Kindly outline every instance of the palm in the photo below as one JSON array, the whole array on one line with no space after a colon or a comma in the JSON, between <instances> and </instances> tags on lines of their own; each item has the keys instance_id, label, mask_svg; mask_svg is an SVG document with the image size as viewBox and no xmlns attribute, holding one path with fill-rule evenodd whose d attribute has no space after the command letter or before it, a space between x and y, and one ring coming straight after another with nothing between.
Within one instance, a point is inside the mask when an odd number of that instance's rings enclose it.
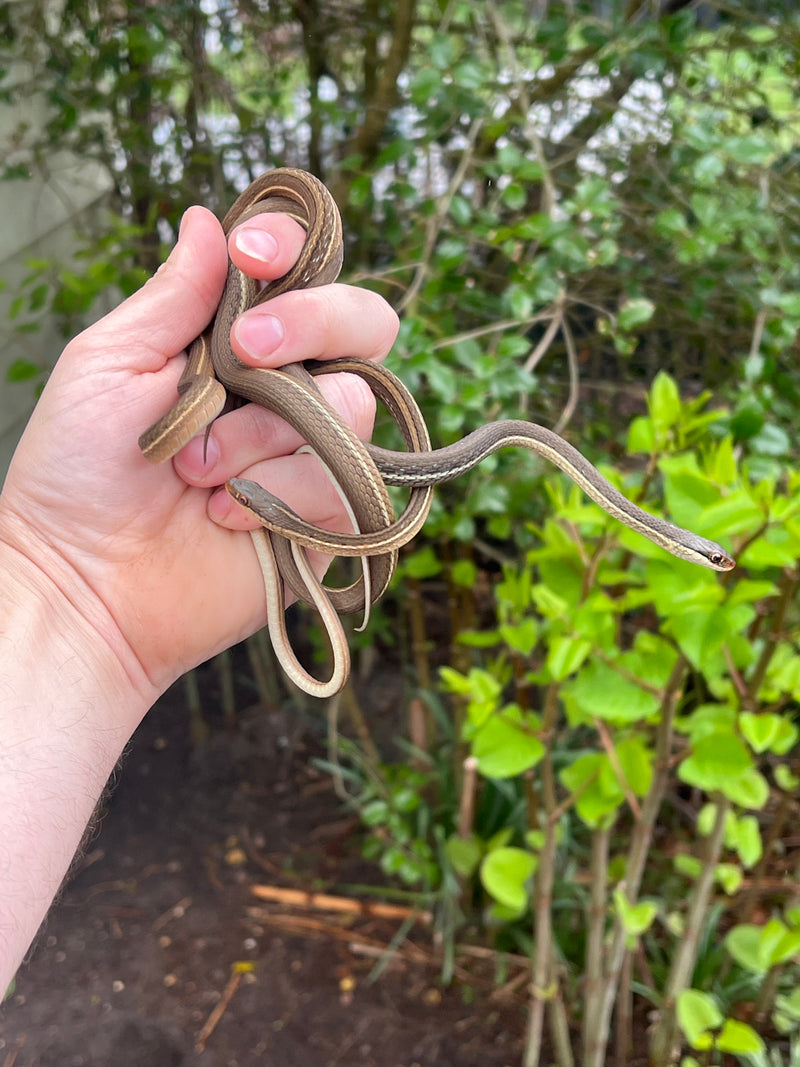
<instances>
[{"instance_id":1,"label":"palm","mask_svg":"<svg viewBox=\"0 0 800 1067\"><path fill-rule=\"evenodd\" d=\"M340 501L325 479L309 474L308 456L287 458L299 444L259 408L254 418L246 408L224 417L213 428L221 459L211 472L178 474L171 463L153 466L140 455L137 437L172 404L183 360L175 357L205 328L219 301L227 268L227 250L220 224L208 213L194 208L168 265L136 295L69 345L54 370L12 464L0 506L0 532L36 563L71 599L74 580L102 603L93 623L99 628L116 627L157 689L167 686L179 673L258 628L265 616L263 588L243 514L212 522L208 513L210 491L242 471L274 487L313 522L344 522ZM397 318L375 293L333 285L310 293L292 293L276 298L286 335L283 359L325 358L350 353L381 359L393 342ZM304 238L301 229L284 217L274 214L257 223L276 237L278 252L271 266L238 262L257 277L278 277L290 267ZM327 375L323 386L361 434L369 433L373 408L355 378L345 387ZM326 491L336 504L326 504Z\"/></svg>"},{"instance_id":2,"label":"palm","mask_svg":"<svg viewBox=\"0 0 800 1067\"><path fill-rule=\"evenodd\" d=\"M176 656L187 667L208 652L208 636L203 627L197 633L197 621L214 615L222 648L256 627L264 616L250 538L215 525L207 516L208 490L188 486L167 463L156 468L143 459L137 447L138 434L168 407L180 369L178 361L160 374L156 389L152 375L138 373L125 366L109 366L104 336L97 345L81 350L81 370L76 369L69 348L59 363L40 401L40 417L29 429L33 448L22 448L6 488L6 503L22 514L30 530L38 532L101 598L152 678L173 667ZM37 433L51 433L55 421L62 450L58 465L38 463Z\"/></svg>"}]
</instances>

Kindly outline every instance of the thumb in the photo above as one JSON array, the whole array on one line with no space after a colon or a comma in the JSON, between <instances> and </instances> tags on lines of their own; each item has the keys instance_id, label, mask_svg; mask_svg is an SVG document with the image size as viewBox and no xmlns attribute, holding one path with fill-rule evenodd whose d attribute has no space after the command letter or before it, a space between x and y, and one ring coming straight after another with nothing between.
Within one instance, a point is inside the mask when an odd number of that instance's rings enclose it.
<instances>
[{"instance_id":1,"label":"thumb","mask_svg":"<svg viewBox=\"0 0 800 1067\"><path fill-rule=\"evenodd\" d=\"M104 359L106 365L128 366L132 353L136 354L136 370L159 370L166 360L183 350L204 330L217 308L225 281L228 261L226 241L220 223L209 210L194 206L186 212L181 223L178 241L165 262L143 287L87 331L105 352Z\"/></svg>"}]
</instances>

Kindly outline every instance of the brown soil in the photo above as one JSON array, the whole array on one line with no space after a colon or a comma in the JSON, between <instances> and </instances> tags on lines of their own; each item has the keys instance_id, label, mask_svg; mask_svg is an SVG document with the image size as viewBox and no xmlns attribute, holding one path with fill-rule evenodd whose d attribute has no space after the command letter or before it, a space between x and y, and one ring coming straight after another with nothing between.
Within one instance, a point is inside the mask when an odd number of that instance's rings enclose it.
<instances>
[{"instance_id":1,"label":"brown soil","mask_svg":"<svg viewBox=\"0 0 800 1067\"><path fill-rule=\"evenodd\" d=\"M376 955L398 932L402 922L363 915L352 920L322 910L259 902L252 890L257 883L366 897L342 886L366 880L368 870L358 857L357 824L334 794L329 778L311 767L310 757L323 751L321 720L252 709L240 715L235 731L226 732L208 711L208 737L193 745L183 686L178 684L149 714L133 741L104 804L99 827L47 921L0 1015L0 1067L242 1067L251 1063L279 1067L506 1067L520 1062L525 1001L522 991L499 999L489 971L478 965L448 990L441 987L429 928L413 927L399 954L373 982ZM208 669L198 675L206 704L213 705Z\"/></svg>"}]
</instances>

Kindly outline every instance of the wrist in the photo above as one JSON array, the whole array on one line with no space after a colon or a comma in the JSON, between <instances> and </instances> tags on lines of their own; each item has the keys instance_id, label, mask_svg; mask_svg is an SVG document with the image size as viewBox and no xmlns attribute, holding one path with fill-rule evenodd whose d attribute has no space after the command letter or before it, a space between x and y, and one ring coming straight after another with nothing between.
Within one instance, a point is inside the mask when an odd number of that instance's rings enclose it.
<instances>
[{"instance_id":1,"label":"wrist","mask_svg":"<svg viewBox=\"0 0 800 1067\"><path fill-rule=\"evenodd\" d=\"M98 696L103 728L118 727L131 733L159 694L102 598L96 593L87 579L56 549L0 503L0 637L5 645L2 666L5 671L10 654L33 667L26 689L27 694L46 690L51 682L60 705L72 696ZM114 723L108 721L107 708L114 708Z\"/></svg>"},{"instance_id":2,"label":"wrist","mask_svg":"<svg viewBox=\"0 0 800 1067\"><path fill-rule=\"evenodd\" d=\"M101 606L90 607L91 596L76 583L70 590L35 564L28 554L0 539L0 815L0 866L3 870L3 886L0 895L0 997L41 922L67 870L106 783L128 739L156 695L131 680L132 665L113 650L117 638L103 630Z\"/></svg>"}]
</instances>

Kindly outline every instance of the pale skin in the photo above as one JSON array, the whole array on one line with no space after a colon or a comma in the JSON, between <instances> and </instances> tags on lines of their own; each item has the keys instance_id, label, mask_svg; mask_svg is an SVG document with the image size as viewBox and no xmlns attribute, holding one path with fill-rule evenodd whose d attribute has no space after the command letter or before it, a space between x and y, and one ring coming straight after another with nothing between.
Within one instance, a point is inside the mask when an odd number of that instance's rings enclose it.
<instances>
[{"instance_id":1,"label":"pale skin","mask_svg":"<svg viewBox=\"0 0 800 1067\"><path fill-rule=\"evenodd\" d=\"M350 530L337 494L310 455L292 455L302 442L287 425L253 405L221 417L212 428L205 463L201 438L192 442L170 463L154 467L139 454L136 438L172 404L187 344L206 326L218 303L226 271L226 243L218 222L206 209L192 208L185 217L179 241L168 261L143 289L68 345L50 378L15 455L0 501L0 998L26 952L66 872L106 782L131 734L159 695L185 671L257 630L265 623L263 586L248 530L254 521L219 487L239 473L263 483L308 520L331 529ZM396 338L397 316L381 298L367 291L339 284L282 296L245 314L234 327L232 341L237 356L252 366L275 366L304 359L352 356L382 360ZM295 259L304 239L300 228L284 216L264 215L233 232L228 244L232 259L246 273L264 280L282 275ZM323 376L320 387L362 438L371 433L375 404L365 384L350 375Z\"/></svg>"}]
</instances>

